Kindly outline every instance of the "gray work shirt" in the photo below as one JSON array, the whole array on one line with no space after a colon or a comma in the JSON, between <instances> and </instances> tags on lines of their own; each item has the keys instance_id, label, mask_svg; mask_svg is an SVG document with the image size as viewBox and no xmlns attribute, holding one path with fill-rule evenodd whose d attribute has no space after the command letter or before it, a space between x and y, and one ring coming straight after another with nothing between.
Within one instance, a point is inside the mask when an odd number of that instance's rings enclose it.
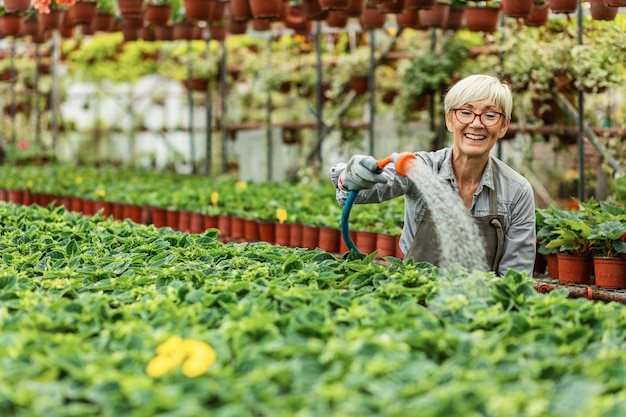
<instances>
[{"instance_id":1,"label":"gray work shirt","mask_svg":"<svg viewBox=\"0 0 626 417\"><path fill-rule=\"evenodd\" d=\"M502 276L509 268L532 276L536 252L536 232L534 194L530 183L522 176L497 158L491 156L475 194L468 214L472 216L482 216L490 214L489 195L487 188L493 190L494 186L492 164L496 164L498 213L504 216L504 228L505 238L503 255L497 273ZM382 174L388 179L387 183L377 184L372 189L360 191L355 201L356 204L377 203L404 195L405 199L404 223L400 241L400 247L403 253L407 252L414 238L425 211L425 201L420 191L409 178L397 174L392 163L387 165ZM432 152L416 152L419 161L429 166L438 177L449 184L458 195L458 187L452 168L451 147ZM330 169L330 177L336 187L339 176L345 168L346 163L337 163ZM343 206L349 193L337 188L336 201Z\"/></svg>"}]
</instances>

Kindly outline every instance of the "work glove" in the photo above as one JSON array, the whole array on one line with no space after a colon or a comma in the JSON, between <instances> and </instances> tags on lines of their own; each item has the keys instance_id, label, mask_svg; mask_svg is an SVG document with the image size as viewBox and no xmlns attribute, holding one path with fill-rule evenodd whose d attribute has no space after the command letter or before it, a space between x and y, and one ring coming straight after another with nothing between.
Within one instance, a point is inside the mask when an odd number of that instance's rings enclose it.
<instances>
[{"instance_id":1,"label":"work glove","mask_svg":"<svg viewBox=\"0 0 626 417\"><path fill-rule=\"evenodd\" d=\"M349 159L349 160L344 171L339 179L339 187L348 191L355 191L372 188L377 183L384 183L388 180L380 173L382 172L377 166L377 162L375 158L371 156L355 155Z\"/></svg>"}]
</instances>

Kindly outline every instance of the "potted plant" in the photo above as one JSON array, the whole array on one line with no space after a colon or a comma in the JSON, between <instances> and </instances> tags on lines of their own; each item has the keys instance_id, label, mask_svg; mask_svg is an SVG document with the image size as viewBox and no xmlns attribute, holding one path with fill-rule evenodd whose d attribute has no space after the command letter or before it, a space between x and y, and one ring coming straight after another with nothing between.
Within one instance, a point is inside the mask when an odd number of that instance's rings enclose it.
<instances>
[{"instance_id":1,"label":"potted plant","mask_svg":"<svg viewBox=\"0 0 626 417\"><path fill-rule=\"evenodd\" d=\"M468 30L476 32L484 32L491 33L496 31L499 21L500 0L488 0L486 1L468 1L464 9L465 25Z\"/></svg>"},{"instance_id":2,"label":"potted plant","mask_svg":"<svg viewBox=\"0 0 626 417\"><path fill-rule=\"evenodd\" d=\"M370 69L371 54L369 46L359 46L346 55L338 64L337 69L339 73L348 77L351 88L360 94L365 93L368 89L368 77Z\"/></svg>"},{"instance_id":3,"label":"potted plant","mask_svg":"<svg viewBox=\"0 0 626 417\"><path fill-rule=\"evenodd\" d=\"M591 251L593 255L595 283L598 287L613 288L626 288L626 253L626 210L619 207L608 204L604 202L600 202L593 205L596 223L588 237L591 247Z\"/></svg>"},{"instance_id":4,"label":"potted plant","mask_svg":"<svg viewBox=\"0 0 626 417\"><path fill-rule=\"evenodd\" d=\"M571 57L572 73L576 87L590 93L597 93L602 92L609 88L619 86L623 84L623 57L626 50L623 44L619 39L623 34L618 34L618 31L607 28L601 33L597 32L593 42L581 45L574 45L571 49Z\"/></svg>"}]
</instances>

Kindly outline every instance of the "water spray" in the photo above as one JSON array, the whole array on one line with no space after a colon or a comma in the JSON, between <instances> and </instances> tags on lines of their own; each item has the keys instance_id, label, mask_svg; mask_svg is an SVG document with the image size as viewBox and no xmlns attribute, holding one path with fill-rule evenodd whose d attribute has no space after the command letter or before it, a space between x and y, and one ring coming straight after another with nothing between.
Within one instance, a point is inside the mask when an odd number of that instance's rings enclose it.
<instances>
[{"instance_id":1,"label":"water spray","mask_svg":"<svg viewBox=\"0 0 626 417\"><path fill-rule=\"evenodd\" d=\"M410 152L404 152L400 153L394 153L384 158L377 161L377 167L374 173L381 173L386 165L393 162L397 173L405 177L408 176L410 167L417 159L416 155ZM352 207L359 191L350 191L343 207L340 227L343 240L348 249L360 254L360 252L351 238L349 230L349 218Z\"/></svg>"}]
</instances>

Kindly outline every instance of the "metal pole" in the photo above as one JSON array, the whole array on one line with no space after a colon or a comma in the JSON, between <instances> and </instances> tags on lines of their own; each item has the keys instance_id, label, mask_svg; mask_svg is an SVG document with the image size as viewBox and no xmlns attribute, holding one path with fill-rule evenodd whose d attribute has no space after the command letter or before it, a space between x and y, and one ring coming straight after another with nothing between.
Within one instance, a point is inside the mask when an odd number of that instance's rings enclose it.
<instances>
[{"instance_id":1,"label":"metal pole","mask_svg":"<svg viewBox=\"0 0 626 417\"><path fill-rule=\"evenodd\" d=\"M212 117L213 111L210 86L213 84L213 80L210 80L209 89L205 93L205 108L206 126L205 149L204 169L204 173L206 176L210 175L211 169L212 147L213 130L212 121ZM206 59L209 60L210 50L210 41L207 37L206 42ZM223 69L220 69L220 89L222 88L221 83L223 76Z\"/></svg>"},{"instance_id":2,"label":"metal pole","mask_svg":"<svg viewBox=\"0 0 626 417\"><path fill-rule=\"evenodd\" d=\"M584 169L585 171L584 150L584 138L583 134L584 130L584 93L581 86L578 89L578 135L577 139L578 145L578 158L579 168L578 191L578 197L579 201L583 201L585 198L585 176ZM583 22L582 1L579 1L577 11L578 43L581 46L583 42Z\"/></svg>"},{"instance_id":3,"label":"metal pole","mask_svg":"<svg viewBox=\"0 0 626 417\"><path fill-rule=\"evenodd\" d=\"M370 61L368 82L369 96L369 154L374 156L375 139L374 141L375 135L375 76L376 62L374 54L375 54L375 29L370 29Z\"/></svg>"},{"instance_id":4,"label":"metal pole","mask_svg":"<svg viewBox=\"0 0 626 417\"><path fill-rule=\"evenodd\" d=\"M35 77L34 81L35 87L34 93L35 121L35 142L37 145L41 145L41 124L40 95L39 85L41 60L40 53L40 44L36 42L35 47Z\"/></svg>"},{"instance_id":5,"label":"metal pole","mask_svg":"<svg viewBox=\"0 0 626 417\"><path fill-rule=\"evenodd\" d=\"M266 84L267 93L266 98L266 135L267 157L267 181L271 182L273 178L272 172L273 168L272 159L273 154L272 127L272 105L271 88ZM272 36L269 36L267 43L267 68L272 69Z\"/></svg>"},{"instance_id":6,"label":"metal pole","mask_svg":"<svg viewBox=\"0 0 626 417\"><path fill-rule=\"evenodd\" d=\"M187 40L187 54L188 58L187 65L187 84L186 82L187 90L188 111L189 133L189 145L190 161L192 168L192 172L195 172L195 165L194 161L195 151L194 122L194 114L193 93L191 87L191 81L193 77L193 73L191 60L192 58L191 54L192 50L191 44L191 40Z\"/></svg>"},{"instance_id":7,"label":"metal pole","mask_svg":"<svg viewBox=\"0 0 626 417\"><path fill-rule=\"evenodd\" d=\"M11 115L11 142L16 144L16 134L17 136L15 119L16 117L16 101L15 86L17 79L17 73L15 69L15 36L12 36L11 42L10 53L10 79Z\"/></svg>"},{"instance_id":8,"label":"metal pole","mask_svg":"<svg viewBox=\"0 0 626 417\"><path fill-rule=\"evenodd\" d=\"M220 125L221 129L222 151L222 164L223 172L226 172L227 162L227 147L226 145L228 140L227 111L227 87L226 82L227 68L227 57L228 49L225 41L221 41L221 66L220 83L221 123Z\"/></svg>"},{"instance_id":9,"label":"metal pole","mask_svg":"<svg viewBox=\"0 0 626 417\"><path fill-rule=\"evenodd\" d=\"M57 82L58 84L57 73L58 63L60 56L60 36L59 29L53 29L52 36L52 49L51 72L52 83L51 90L51 109L52 139L52 147L56 152L58 137L58 124L57 103L58 99Z\"/></svg>"},{"instance_id":10,"label":"metal pole","mask_svg":"<svg viewBox=\"0 0 626 417\"><path fill-rule=\"evenodd\" d=\"M323 81L321 49L321 23L318 19L316 23L316 32L315 39L316 57L317 83L316 87L317 97L316 105L317 125L317 151L318 161L321 166L323 160L322 153L322 142L324 133L323 116L323 96L322 85Z\"/></svg>"}]
</instances>

